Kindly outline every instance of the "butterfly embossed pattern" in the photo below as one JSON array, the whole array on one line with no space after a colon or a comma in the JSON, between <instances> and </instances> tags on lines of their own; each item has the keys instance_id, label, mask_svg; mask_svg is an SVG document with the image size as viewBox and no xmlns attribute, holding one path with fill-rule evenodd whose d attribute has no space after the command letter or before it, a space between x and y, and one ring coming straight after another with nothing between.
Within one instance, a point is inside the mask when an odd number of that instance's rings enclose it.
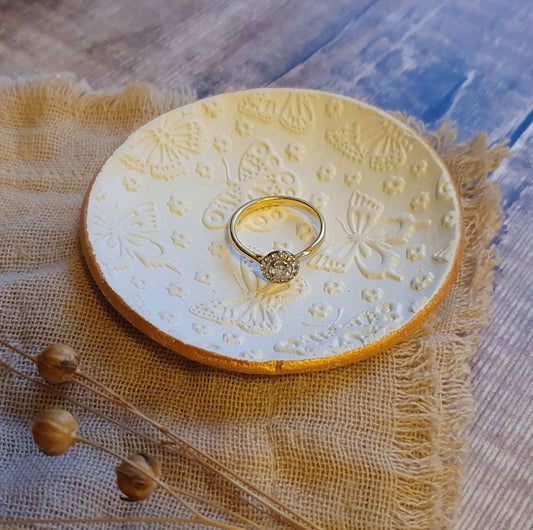
<instances>
[{"instance_id":1,"label":"butterfly embossed pattern","mask_svg":"<svg viewBox=\"0 0 533 530\"><path fill-rule=\"evenodd\" d=\"M252 143L243 154L238 169L238 176L236 180L232 179L231 173L227 169L225 189L210 202L204 212L202 219L205 226L210 229L225 228L232 214L243 202L260 197L276 195L287 196L299 196L302 191L302 181L296 173L285 166L269 141L262 139ZM268 230L268 225L263 228Z\"/></svg>"},{"instance_id":2,"label":"butterfly embossed pattern","mask_svg":"<svg viewBox=\"0 0 533 530\"><path fill-rule=\"evenodd\" d=\"M190 156L201 152L202 144L205 139L198 120L184 118L180 119L170 116L140 131L134 148L126 149L120 158L124 164L142 174L147 174L156 179L169 180L181 176L187 172L187 167L185 161Z\"/></svg>"},{"instance_id":3,"label":"butterfly embossed pattern","mask_svg":"<svg viewBox=\"0 0 533 530\"><path fill-rule=\"evenodd\" d=\"M82 243L89 267L107 298L126 318L161 343L190 358L218 367L245 372L273 374L327 369L376 353L415 330L441 302L457 273L462 242L462 217L454 185L442 162L416 133L383 111L352 99L317 91L290 89L260 89L213 96L160 116L133 133L105 163L88 192L82 217ZM256 263L242 257L228 238L228 223L233 213L246 202L268 196L295 197L309 202L325 218L326 238L322 245L300 263L300 273L288 283L266 282ZM313 228L302 222L292 210L276 206L256 211L241 223L247 247L263 256L272 251L295 253L313 240Z\"/></svg>"},{"instance_id":4,"label":"butterfly embossed pattern","mask_svg":"<svg viewBox=\"0 0 533 530\"><path fill-rule=\"evenodd\" d=\"M364 118L359 122L352 122L338 128L327 129L325 135L326 140L337 150L348 158L359 163L367 161L370 168L378 171L393 170L407 162L407 156L413 145L410 138L399 126L384 118Z\"/></svg>"},{"instance_id":5,"label":"butterfly embossed pattern","mask_svg":"<svg viewBox=\"0 0 533 530\"><path fill-rule=\"evenodd\" d=\"M272 94L267 92L256 92L246 96L239 102L238 107L239 111L248 116L259 119L265 122L277 121L290 132L299 133L304 133L309 131L314 127L316 118L313 104L312 103L313 96L307 93L301 92L289 92L282 98L276 97Z\"/></svg>"},{"instance_id":6,"label":"butterfly embossed pattern","mask_svg":"<svg viewBox=\"0 0 533 530\"><path fill-rule=\"evenodd\" d=\"M316 253L309 262L309 266L321 270L338 273L347 272L354 264L364 277L371 279L383 279L388 278L398 281L402 281L402 276L395 271L400 255L393 250L394 246L403 245L411 239L415 230L430 226L431 220L416 220L410 213L404 212L394 217L382 220L384 205L361 192L356 191L351 194L346 215L346 224L337 218L346 235L339 241Z\"/></svg>"},{"instance_id":7,"label":"butterfly embossed pattern","mask_svg":"<svg viewBox=\"0 0 533 530\"><path fill-rule=\"evenodd\" d=\"M189 311L200 317L224 326L235 326L246 332L257 335L266 334L273 334L279 332L282 323L280 313L287 310L287 302L305 297L309 293L310 285L305 279L298 277L291 282L281 283L272 283L264 281L258 276L250 262L242 259L235 278L240 290L239 295L204 302L191 307Z\"/></svg>"},{"instance_id":8,"label":"butterfly embossed pattern","mask_svg":"<svg viewBox=\"0 0 533 530\"><path fill-rule=\"evenodd\" d=\"M96 207L92 221L94 228L93 234L102 258L102 263L116 271L135 268L136 261L147 267L166 267L178 273L177 263L165 251L164 245L158 239L160 222L155 211L153 203L145 203L133 207L125 211L100 211Z\"/></svg>"}]
</instances>

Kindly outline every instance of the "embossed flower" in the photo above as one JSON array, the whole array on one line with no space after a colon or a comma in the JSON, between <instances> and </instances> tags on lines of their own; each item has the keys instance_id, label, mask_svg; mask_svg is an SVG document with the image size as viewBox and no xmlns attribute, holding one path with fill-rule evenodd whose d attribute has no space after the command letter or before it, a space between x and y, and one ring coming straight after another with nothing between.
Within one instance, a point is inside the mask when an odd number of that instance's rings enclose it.
<instances>
[{"instance_id":1,"label":"embossed flower","mask_svg":"<svg viewBox=\"0 0 533 530\"><path fill-rule=\"evenodd\" d=\"M177 233L177 231L173 231L173 232L170 237L174 245L179 247L184 248L190 244L192 242L182 233Z\"/></svg>"},{"instance_id":2,"label":"embossed flower","mask_svg":"<svg viewBox=\"0 0 533 530\"><path fill-rule=\"evenodd\" d=\"M412 176L416 178L426 173L428 165L426 160L422 160L410 166L410 173Z\"/></svg>"},{"instance_id":3,"label":"embossed flower","mask_svg":"<svg viewBox=\"0 0 533 530\"><path fill-rule=\"evenodd\" d=\"M238 345L243 344L244 340L245 342L245 338L243 335L231 332L225 332L222 336L224 342L228 344L233 344Z\"/></svg>"},{"instance_id":4,"label":"embossed flower","mask_svg":"<svg viewBox=\"0 0 533 530\"><path fill-rule=\"evenodd\" d=\"M219 99L212 99L201 104L206 115L211 118L217 118L223 110L223 102Z\"/></svg>"},{"instance_id":5,"label":"embossed flower","mask_svg":"<svg viewBox=\"0 0 533 530\"><path fill-rule=\"evenodd\" d=\"M336 118L340 117L343 111L343 102L336 98L331 98L326 105L326 114L331 118Z\"/></svg>"},{"instance_id":6,"label":"embossed flower","mask_svg":"<svg viewBox=\"0 0 533 530\"><path fill-rule=\"evenodd\" d=\"M313 235L314 234L313 229L313 227L308 223L300 223L296 225L296 233L297 237L303 241L309 240Z\"/></svg>"},{"instance_id":7,"label":"embossed flower","mask_svg":"<svg viewBox=\"0 0 533 530\"><path fill-rule=\"evenodd\" d=\"M122 184L124 188L128 191L135 192L137 191L139 186L137 181L134 177L130 176L124 176L122 180Z\"/></svg>"},{"instance_id":8,"label":"embossed flower","mask_svg":"<svg viewBox=\"0 0 533 530\"><path fill-rule=\"evenodd\" d=\"M251 349L240 352L239 356L244 359L254 361L263 358L263 352L260 350L256 350Z\"/></svg>"},{"instance_id":9,"label":"embossed flower","mask_svg":"<svg viewBox=\"0 0 533 530\"><path fill-rule=\"evenodd\" d=\"M340 293L344 291L345 286L344 282L331 280L332 281L325 282L323 286L323 290L328 294L335 294Z\"/></svg>"},{"instance_id":10,"label":"embossed flower","mask_svg":"<svg viewBox=\"0 0 533 530\"><path fill-rule=\"evenodd\" d=\"M184 298L188 295L188 291L187 291L181 286L175 283L171 284L166 288L169 295L174 296L180 298Z\"/></svg>"},{"instance_id":11,"label":"embossed flower","mask_svg":"<svg viewBox=\"0 0 533 530\"><path fill-rule=\"evenodd\" d=\"M319 180L323 182L327 182L333 180L336 175L336 166L331 162L327 164L320 166L316 174Z\"/></svg>"},{"instance_id":12,"label":"embossed flower","mask_svg":"<svg viewBox=\"0 0 533 530\"><path fill-rule=\"evenodd\" d=\"M442 218L441 220L441 224L443 228L449 229L455 226L456 222L456 212L453 210L451 210L445 214Z\"/></svg>"},{"instance_id":13,"label":"embossed flower","mask_svg":"<svg viewBox=\"0 0 533 530\"><path fill-rule=\"evenodd\" d=\"M412 279L410 285L411 289L419 291L423 289L429 285L433 281L434 275L430 272L426 274L422 274L418 275Z\"/></svg>"},{"instance_id":14,"label":"embossed flower","mask_svg":"<svg viewBox=\"0 0 533 530\"><path fill-rule=\"evenodd\" d=\"M308 312L314 317L322 318L327 316L331 313L332 309L332 308L329 304L325 303L313 303L313 304L310 308L309 306Z\"/></svg>"},{"instance_id":15,"label":"embossed flower","mask_svg":"<svg viewBox=\"0 0 533 530\"><path fill-rule=\"evenodd\" d=\"M223 255L225 248L222 244L211 242L208 248L209 251L212 256L215 257L221 258Z\"/></svg>"},{"instance_id":16,"label":"embossed flower","mask_svg":"<svg viewBox=\"0 0 533 530\"><path fill-rule=\"evenodd\" d=\"M169 311L165 310L158 313L159 318L163 321L169 323L174 323L178 322L179 318L173 313Z\"/></svg>"},{"instance_id":17,"label":"embossed flower","mask_svg":"<svg viewBox=\"0 0 533 530\"><path fill-rule=\"evenodd\" d=\"M210 178L212 175L212 169L211 165L205 162L198 162L196 166L195 170L198 175L202 178Z\"/></svg>"},{"instance_id":18,"label":"embossed flower","mask_svg":"<svg viewBox=\"0 0 533 530\"><path fill-rule=\"evenodd\" d=\"M190 209L190 207L187 202L182 199L177 198L172 195L167 203L166 203L171 213L181 216L185 215Z\"/></svg>"},{"instance_id":19,"label":"embossed flower","mask_svg":"<svg viewBox=\"0 0 533 530\"><path fill-rule=\"evenodd\" d=\"M362 176L360 172L356 172L352 173L346 173L344 176L344 182L346 186L354 186L359 185L362 179Z\"/></svg>"},{"instance_id":20,"label":"embossed flower","mask_svg":"<svg viewBox=\"0 0 533 530\"><path fill-rule=\"evenodd\" d=\"M438 200L443 200L450 199L453 195L454 188L451 182L446 179L442 174L438 179L437 185L436 196Z\"/></svg>"},{"instance_id":21,"label":"embossed flower","mask_svg":"<svg viewBox=\"0 0 533 530\"><path fill-rule=\"evenodd\" d=\"M406 258L412 261L420 260L420 259L424 258L425 254L425 245L421 244L421 245L410 247L406 249Z\"/></svg>"},{"instance_id":22,"label":"embossed flower","mask_svg":"<svg viewBox=\"0 0 533 530\"><path fill-rule=\"evenodd\" d=\"M137 289L142 290L148 290L150 287L149 283L145 280L141 278L135 276L131 278L131 282Z\"/></svg>"},{"instance_id":23,"label":"embossed flower","mask_svg":"<svg viewBox=\"0 0 533 530\"><path fill-rule=\"evenodd\" d=\"M416 212L417 211L423 211L427 209L430 203L430 195L427 191L422 191L412 198L409 204L411 209Z\"/></svg>"},{"instance_id":24,"label":"embossed flower","mask_svg":"<svg viewBox=\"0 0 533 530\"><path fill-rule=\"evenodd\" d=\"M316 208L320 210L324 210L326 208L329 201L329 196L327 193L323 192L319 192L311 195L309 202Z\"/></svg>"},{"instance_id":25,"label":"embossed flower","mask_svg":"<svg viewBox=\"0 0 533 530\"><path fill-rule=\"evenodd\" d=\"M152 315L151 309L146 303L146 296L141 295L137 292L131 292L126 296L125 300L128 306L129 306L138 312L142 312L143 316L147 317Z\"/></svg>"},{"instance_id":26,"label":"embossed flower","mask_svg":"<svg viewBox=\"0 0 533 530\"><path fill-rule=\"evenodd\" d=\"M252 133L253 125L251 121L245 118L241 117L241 118L237 119L235 123L235 129L236 133L240 136L248 136Z\"/></svg>"},{"instance_id":27,"label":"embossed flower","mask_svg":"<svg viewBox=\"0 0 533 530\"><path fill-rule=\"evenodd\" d=\"M277 240L279 241L274 241L272 246L273 250L286 250L290 251L292 246L289 242L285 241L281 241Z\"/></svg>"},{"instance_id":28,"label":"embossed flower","mask_svg":"<svg viewBox=\"0 0 533 530\"><path fill-rule=\"evenodd\" d=\"M384 332L388 330L397 322L402 318L400 313L401 305L397 303L389 302L384 302L363 312L352 322L359 327L361 332L363 341L366 337L375 335L378 330Z\"/></svg>"},{"instance_id":29,"label":"embossed flower","mask_svg":"<svg viewBox=\"0 0 533 530\"><path fill-rule=\"evenodd\" d=\"M297 162L301 161L305 154L305 146L301 143L298 142L294 143L289 143L285 150L285 157L290 161Z\"/></svg>"},{"instance_id":30,"label":"embossed flower","mask_svg":"<svg viewBox=\"0 0 533 530\"><path fill-rule=\"evenodd\" d=\"M423 298L420 298L415 301L410 305L409 310L412 313L416 313L422 309L428 302L429 298L425 297L421 297Z\"/></svg>"},{"instance_id":31,"label":"embossed flower","mask_svg":"<svg viewBox=\"0 0 533 530\"><path fill-rule=\"evenodd\" d=\"M405 181L402 177L391 175L389 178L383 181L383 192L390 196L394 196L400 194L404 191L405 185Z\"/></svg>"},{"instance_id":32,"label":"embossed flower","mask_svg":"<svg viewBox=\"0 0 533 530\"><path fill-rule=\"evenodd\" d=\"M214 274L211 273L206 271L196 271L194 279L197 281L204 284L210 285L214 283L216 279Z\"/></svg>"},{"instance_id":33,"label":"embossed flower","mask_svg":"<svg viewBox=\"0 0 533 530\"><path fill-rule=\"evenodd\" d=\"M232 142L231 139L228 135L222 134L222 135L214 139L213 143L213 147L220 153L227 153L232 146Z\"/></svg>"},{"instance_id":34,"label":"embossed flower","mask_svg":"<svg viewBox=\"0 0 533 530\"><path fill-rule=\"evenodd\" d=\"M191 327L198 334L203 335L207 335L211 333L211 330L206 326L202 323L193 323Z\"/></svg>"},{"instance_id":35,"label":"embossed flower","mask_svg":"<svg viewBox=\"0 0 533 530\"><path fill-rule=\"evenodd\" d=\"M106 198L106 192L101 188L96 188L95 187L94 196L97 201L101 201Z\"/></svg>"},{"instance_id":36,"label":"embossed flower","mask_svg":"<svg viewBox=\"0 0 533 530\"><path fill-rule=\"evenodd\" d=\"M377 301L381 299L383 295L383 291L379 288L374 289L372 288L368 288L361 291L361 297L364 301L371 302Z\"/></svg>"}]
</instances>

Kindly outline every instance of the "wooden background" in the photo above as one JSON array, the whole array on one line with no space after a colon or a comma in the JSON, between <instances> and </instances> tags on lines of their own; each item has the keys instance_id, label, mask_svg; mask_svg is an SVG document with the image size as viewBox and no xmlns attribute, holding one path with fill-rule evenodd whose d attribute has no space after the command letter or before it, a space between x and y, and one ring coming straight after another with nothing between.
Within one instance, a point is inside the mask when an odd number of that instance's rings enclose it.
<instances>
[{"instance_id":1,"label":"wooden background","mask_svg":"<svg viewBox=\"0 0 533 530\"><path fill-rule=\"evenodd\" d=\"M323 89L361 98L387 109L402 110L423 120L430 129L451 119L461 139L468 139L482 129L494 144L508 137L513 153L491 177L500 181L506 218L496 240L502 260L496 272L493 315L478 352L471 363L473 391L477 405L470 429L471 443L458 529L511 529L527 520L533 526L533 510L529 498L533 489L531 405L533 400L532 367L533 288L531 278L533 231L529 226L532 202L531 169L533 158L533 6L529 0L308 0L233 1L225 0L122 0L64 1L0 0L0 75L12 78L67 71L86 81L94 88L108 89L141 80L172 89L191 88L201 97L233 89L266 86L293 86Z\"/></svg>"}]
</instances>

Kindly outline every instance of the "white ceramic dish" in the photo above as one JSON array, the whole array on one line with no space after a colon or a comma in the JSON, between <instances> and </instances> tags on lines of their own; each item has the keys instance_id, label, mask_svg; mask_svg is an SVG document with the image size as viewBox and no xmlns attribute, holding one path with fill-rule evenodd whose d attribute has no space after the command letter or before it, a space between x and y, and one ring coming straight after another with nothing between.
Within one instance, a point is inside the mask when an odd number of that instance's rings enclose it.
<instances>
[{"instance_id":1,"label":"white ceramic dish","mask_svg":"<svg viewBox=\"0 0 533 530\"><path fill-rule=\"evenodd\" d=\"M103 166L87 193L82 216L82 244L91 271L108 300L130 321L159 342L181 354L204 363L233 370L255 373L287 373L331 368L379 352L416 329L444 298L457 272L462 245L462 219L456 191L441 160L416 133L385 112L347 97L307 90L261 89L214 96L166 113L134 132ZM226 226L233 211L246 200L265 195L293 195L307 200L321 210L326 222L326 239L321 248L302 262L299 277L286 284L265 283L257 267L232 248ZM255 212L242 229L242 238L263 253L278 247L297 252L314 237L310 222L289 209L278 207Z\"/></svg>"}]
</instances>

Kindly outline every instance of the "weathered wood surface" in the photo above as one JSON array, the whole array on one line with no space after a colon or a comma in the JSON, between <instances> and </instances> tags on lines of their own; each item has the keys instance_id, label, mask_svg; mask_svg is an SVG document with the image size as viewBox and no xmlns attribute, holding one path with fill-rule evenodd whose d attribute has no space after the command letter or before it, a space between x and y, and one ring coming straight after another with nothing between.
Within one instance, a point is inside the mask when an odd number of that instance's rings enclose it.
<instances>
[{"instance_id":1,"label":"weathered wood surface","mask_svg":"<svg viewBox=\"0 0 533 530\"><path fill-rule=\"evenodd\" d=\"M95 88L107 88L141 80L172 89L191 87L201 96L236 88L272 85L318 88L359 97L387 109L402 110L421 119L432 129L447 119L453 122L461 139L470 138L478 129L486 132L493 143L508 137L515 152L493 175L501 182L506 220L496 239L502 259L496 273L493 316L472 364L472 388L478 405L471 426L471 451L458 528L514 528L532 508L524 502L531 487L532 466L525 465L533 451L529 421L531 410L533 288L530 280L533 238L529 223L533 205L531 171L533 155L533 11L528 0L449 0L281 1L150 1L60 1L0 1L0 75L12 77L71 71Z\"/></svg>"}]
</instances>

